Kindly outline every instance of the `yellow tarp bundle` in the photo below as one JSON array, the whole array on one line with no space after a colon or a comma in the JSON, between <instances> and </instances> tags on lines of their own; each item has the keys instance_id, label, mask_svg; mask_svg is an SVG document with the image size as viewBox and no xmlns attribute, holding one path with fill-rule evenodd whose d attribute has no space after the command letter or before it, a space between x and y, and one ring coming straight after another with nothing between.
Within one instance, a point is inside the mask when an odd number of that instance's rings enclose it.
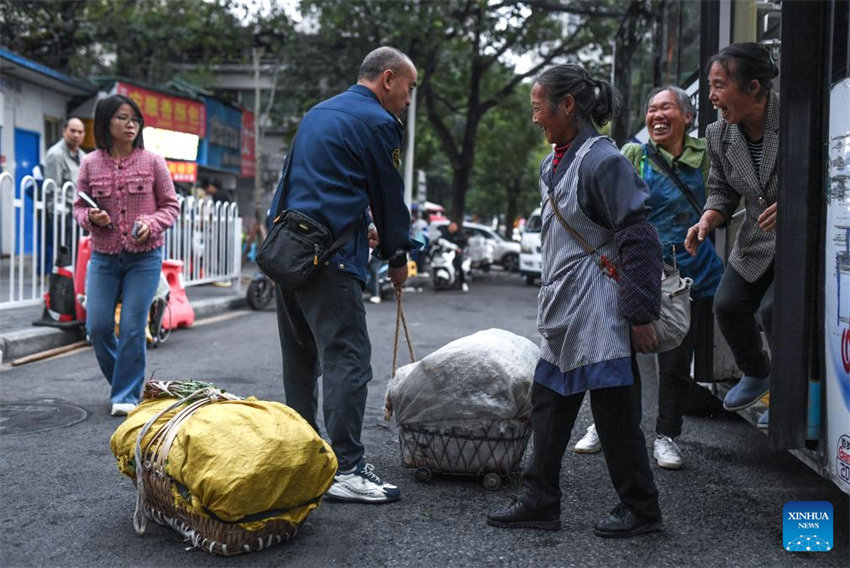
<instances>
[{"instance_id":1,"label":"yellow tarp bundle","mask_svg":"<svg viewBox=\"0 0 850 568\"><path fill-rule=\"evenodd\" d=\"M270 519L281 519L297 525L318 505L317 499L331 484L337 468L337 460L329 445L294 410L280 403L249 399L220 401L201 407L182 423L167 457L165 473L191 492L191 503L174 488L174 498L192 512L203 514L205 508L223 521L234 522L251 515L260 516L263 520L238 523L247 530L256 530ZM115 431L109 444L123 474L135 479L134 455L137 436L147 421L176 402L173 398L144 400ZM143 452L156 432L184 406L163 415L150 429L141 443Z\"/></svg>"}]
</instances>

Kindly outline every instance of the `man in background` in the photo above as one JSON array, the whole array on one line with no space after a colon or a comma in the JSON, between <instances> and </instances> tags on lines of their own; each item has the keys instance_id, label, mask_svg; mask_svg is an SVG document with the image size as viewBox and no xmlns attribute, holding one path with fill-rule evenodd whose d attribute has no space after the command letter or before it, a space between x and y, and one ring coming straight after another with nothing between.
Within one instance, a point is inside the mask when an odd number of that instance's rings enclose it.
<instances>
[{"instance_id":1,"label":"man in background","mask_svg":"<svg viewBox=\"0 0 850 568\"><path fill-rule=\"evenodd\" d=\"M73 191L66 192L64 201L54 203L54 192L61 199L61 189L66 182L70 182L76 185L79 168L82 159L86 154L80 147L85 137L85 127L81 119L77 117L70 117L65 121L62 138L47 150L45 157L44 177L55 182L57 186L48 185L47 191L45 195L47 211L46 244L47 259L45 268L45 272L50 272L53 259L53 237L54 215L65 215L63 225L59 228L60 236L64 233L66 244L70 245L71 230L73 226L73 219L71 211L74 195Z\"/></svg>"},{"instance_id":2,"label":"man in background","mask_svg":"<svg viewBox=\"0 0 850 568\"><path fill-rule=\"evenodd\" d=\"M80 163L86 153L80 148L85 136L85 128L83 122L78 117L72 117L66 120L63 131L63 138L48 149L45 159L45 178L54 180L60 190L65 182L71 182L76 184Z\"/></svg>"}]
</instances>

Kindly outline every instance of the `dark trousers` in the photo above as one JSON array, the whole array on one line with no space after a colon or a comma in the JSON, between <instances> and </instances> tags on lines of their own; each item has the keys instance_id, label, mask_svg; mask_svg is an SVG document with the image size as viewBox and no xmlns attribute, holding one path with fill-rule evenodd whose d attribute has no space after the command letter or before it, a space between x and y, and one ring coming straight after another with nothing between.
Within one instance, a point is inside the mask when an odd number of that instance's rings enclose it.
<instances>
[{"instance_id":1,"label":"dark trousers","mask_svg":"<svg viewBox=\"0 0 850 568\"><path fill-rule=\"evenodd\" d=\"M372 379L371 348L367 328L360 280L335 269L325 267L308 284L294 291L276 287L277 313L283 364L283 381L287 405L297 411L317 432L318 376L322 376L323 400L323 413L326 429L341 471L353 468L363 456L364 446L360 440L367 396L367 383Z\"/></svg>"},{"instance_id":2,"label":"dark trousers","mask_svg":"<svg viewBox=\"0 0 850 568\"><path fill-rule=\"evenodd\" d=\"M716 294L714 307L719 327L733 354L736 364L743 373L751 376L762 377L770 374L770 359L763 347L757 316L767 337L769 347L773 350L772 321L774 292L773 277L773 264L757 281L751 283L745 280L731 266L727 266Z\"/></svg>"},{"instance_id":3,"label":"dark trousers","mask_svg":"<svg viewBox=\"0 0 850 568\"><path fill-rule=\"evenodd\" d=\"M681 345L674 349L657 355L659 370L658 403L658 415L656 423L656 434L673 438L681 434L685 401L692 387L693 380L690 373L691 363L699 335L707 328L711 329L713 296L693 298L691 305L691 326Z\"/></svg>"},{"instance_id":4,"label":"dark trousers","mask_svg":"<svg viewBox=\"0 0 850 568\"><path fill-rule=\"evenodd\" d=\"M458 251L453 261L453 265L458 283L462 285L466 280L466 276L463 269L463 260L464 260L462 251Z\"/></svg>"},{"instance_id":5,"label":"dark trousers","mask_svg":"<svg viewBox=\"0 0 850 568\"><path fill-rule=\"evenodd\" d=\"M635 379L635 386L604 388L590 391L591 408L612 483L622 503L640 520L656 520L662 518L658 503L658 494L649 465L645 438L640 428L641 406L638 368L633 355L632 368ZM561 462L585 393L564 396L535 382L532 388L532 407L533 448L531 460L522 475L524 490L520 498L525 505L543 513L560 514L561 489L560 484Z\"/></svg>"}]
</instances>

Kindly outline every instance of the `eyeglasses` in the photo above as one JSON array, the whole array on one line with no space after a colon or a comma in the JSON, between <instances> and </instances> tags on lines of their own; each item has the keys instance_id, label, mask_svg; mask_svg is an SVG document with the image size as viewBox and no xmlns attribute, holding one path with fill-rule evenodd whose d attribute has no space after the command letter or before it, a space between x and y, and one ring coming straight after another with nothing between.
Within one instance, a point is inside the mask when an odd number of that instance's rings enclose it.
<instances>
[{"instance_id":1,"label":"eyeglasses","mask_svg":"<svg viewBox=\"0 0 850 568\"><path fill-rule=\"evenodd\" d=\"M134 124L139 127L141 123L141 119L137 117L133 117L122 115L117 115L112 117L114 119L121 123L127 124L126 123Z\"/></svg>"}]
</instances>

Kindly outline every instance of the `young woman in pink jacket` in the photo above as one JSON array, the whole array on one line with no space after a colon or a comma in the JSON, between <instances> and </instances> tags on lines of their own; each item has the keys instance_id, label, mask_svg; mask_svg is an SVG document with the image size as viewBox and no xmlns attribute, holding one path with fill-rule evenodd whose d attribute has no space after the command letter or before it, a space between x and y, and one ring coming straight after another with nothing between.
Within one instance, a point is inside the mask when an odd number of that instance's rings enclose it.
<instances>
[{"instance_id":1,"label":"young woman in pink jacket","mask_svg":"<svg viewBox=\"0 0 850 568\"><path fill-rule=\"evenodd\" d=\"M100 368L111 387L111 415L124 415L139 402L144 381L146 349L144 331L150 306L160 278L164 233L175 221L179 208L172 180L163 157L145 150L142 135L144 118L137 104L131 99L122 95L113 95L99 101L95 114L94 133L98 150L86 156L80 166L77 188L95 199L99 208L89 207L79 196L74 202L74 217L81 226L91 233L93 251L87 275L87 327ZM114 334L114 314L119 300L122 304L119 338Z\"/></svg>"}]
</instances>

